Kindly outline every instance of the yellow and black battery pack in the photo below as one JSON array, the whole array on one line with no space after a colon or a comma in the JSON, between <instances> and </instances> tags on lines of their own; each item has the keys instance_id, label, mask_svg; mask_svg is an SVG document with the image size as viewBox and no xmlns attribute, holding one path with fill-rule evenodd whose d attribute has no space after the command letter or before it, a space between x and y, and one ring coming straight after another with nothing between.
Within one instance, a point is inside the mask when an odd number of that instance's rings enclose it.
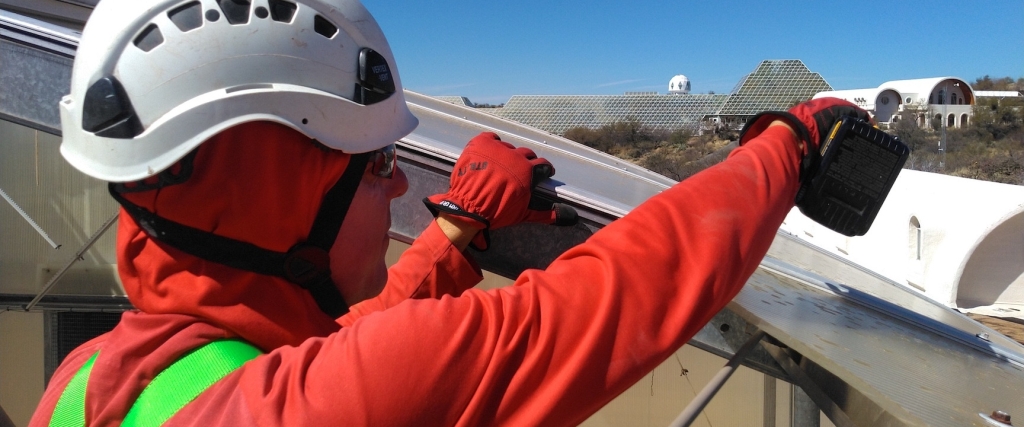
<instances>
[{"instance_id":1,"label":"yellow and black battery pack","mask_svg":"<svg viewBox=\"0 0 1024 427\"><path fill-rule=\"evenodd\" d=\"M852 117L843 117L833 128L820 150L821 158L817 169L803 184L797 195L796 204L804 215L833 230L848 236L863 236L869 229L910 153L909 148L896 138L874 127L868 122Z\"/></svg>"}]
</instances>

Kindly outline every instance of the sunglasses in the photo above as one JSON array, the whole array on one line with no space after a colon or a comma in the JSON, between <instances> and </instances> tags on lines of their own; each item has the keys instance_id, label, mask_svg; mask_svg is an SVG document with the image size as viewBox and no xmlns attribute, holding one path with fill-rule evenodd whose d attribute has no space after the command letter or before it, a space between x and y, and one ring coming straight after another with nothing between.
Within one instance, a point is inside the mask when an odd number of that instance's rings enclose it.
<instances>
[{"instance_id":1,"label":"sunglasses","mask_svg":"<svg viewBox=\"0 0 1024 427\"><path fill-rule=\"evenodd\" d=\"M371 172L376 176L389 179L393 177L397 166L397 155L396 146L394 143L377 150L372 153L371 164Z\"/></svg>"}]
</instances>

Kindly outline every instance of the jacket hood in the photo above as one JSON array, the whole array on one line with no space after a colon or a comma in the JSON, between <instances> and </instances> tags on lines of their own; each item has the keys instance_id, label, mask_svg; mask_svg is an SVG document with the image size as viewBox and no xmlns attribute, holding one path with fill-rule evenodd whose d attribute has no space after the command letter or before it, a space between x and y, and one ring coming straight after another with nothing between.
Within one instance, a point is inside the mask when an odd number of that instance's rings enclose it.
<instances>
[{"instance_id":1,"label":"jacket hood","mask_svg":"<svg viewBox=\"0 0 1024 427\"><path fill-rule=\"evenodd\" d=\"M125 198L159 216L204 231L249 243L271 251L286 252L297 243L305 241L325 195L344 172L349 160L348 154L326 148L290 128L269 122L251 122L231 128L203 143L195 154L191 176L185 182L149 191L122 193ZM220 326L266 350L285 345L295 345L312 336L325 336L339 329L335 321L319 309L312 296L305 290L283 279L235 269L182 252L151 237L122 209L117 236L118 270L129 300L141 311L154 314L187 314Z\"/></svg>"}]
</instances>

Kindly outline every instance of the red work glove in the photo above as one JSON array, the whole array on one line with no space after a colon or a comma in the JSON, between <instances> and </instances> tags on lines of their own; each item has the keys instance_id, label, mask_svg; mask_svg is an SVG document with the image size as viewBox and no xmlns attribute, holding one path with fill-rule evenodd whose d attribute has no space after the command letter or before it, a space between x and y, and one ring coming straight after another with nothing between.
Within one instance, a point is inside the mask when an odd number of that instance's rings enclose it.
<instances>
[{"instance_id":1,"label":"red work glove","mask_svg":"<svg viewBox=\"0 0 1024 427\"><path fill-rule=\"evenodd\" d=\"M866 111L847 101L836 98L825 97L804 102L790 108L788 112L772 111L764 112L756 115L748 121L741 132L739 144L742 145L759 135L775 120L781 120L790 125L797 134L798 138L805 143L805 148L801 171L801 181L810 177L820 161L820 154L818 150L825 141L827 134L838 121L844 116L856 117L866 121L873 122L870 116Z\"/></svg>"},{"instance_id":2,"label":"red work glove","mask_svg":"<svg viewBox=\"0 0 1024 427\"><path fill-rule=\"evenodd\" d=\"M457 161L451 176L449 192L428 197L423 201L436 217L441 211L462 220L473 222L482 227L482 231L473 239L472 246L478 250L486 250L490 243L489 230L525 222L560 225L574 225L578 218L575 210L569 206L540 200L532 197L532 191L540 181L554 175L555 169L547 160L537 157L533 151L523 147L517 148L511 144L504 142L494 133L484 132L470 140Z\"/></svg>"}]
</instances>

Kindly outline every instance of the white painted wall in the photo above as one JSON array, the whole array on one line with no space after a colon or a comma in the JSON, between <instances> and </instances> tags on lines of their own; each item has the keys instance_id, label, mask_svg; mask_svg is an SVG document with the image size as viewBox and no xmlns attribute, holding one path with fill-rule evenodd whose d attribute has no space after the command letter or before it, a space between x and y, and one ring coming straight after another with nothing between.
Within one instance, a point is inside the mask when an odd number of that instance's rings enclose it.
<instances>
[{"instance_id":1,"label":"white painted wall","mask_svg":"<svg viewBox=\"0 0 1024 427\"><path fill-rule=\"evenodd\" d=\"M901 104L901 95L897 92L893 90L882 90L874 101L874 109L873 114L877 122L884 123L891 123L894 116L898 114L899 108Z\"/></svg>"},{"instance_id":2,"label":"white painted wall","mask_svg":"<svg viewBox=\"0 0 1024 427\"><path fill-rule=\"evenodd\" d=\"M0 405L16 426L26 426L43 393L44 375L44 328L43 313L0 312Z\"/></svg>"},{"instance_id":3,"label":"white painted wall","mask_svg":"<svg viewBox=\"0 0 1024 427\"><path fill-rule=\"evenodd\" d=\"M782 229L829 251L849 259L897 282L919 290L929 297L947 306L960 308L988 304L1024 305L1024 186L1002 184L903 169L867 235L850 238L834 232L812 221L795 209L788 215ZM911 222L915 217L920 226L920 247L921 259L917 259L918 247L917 233Z\"/></svg>"}]
</instances>

